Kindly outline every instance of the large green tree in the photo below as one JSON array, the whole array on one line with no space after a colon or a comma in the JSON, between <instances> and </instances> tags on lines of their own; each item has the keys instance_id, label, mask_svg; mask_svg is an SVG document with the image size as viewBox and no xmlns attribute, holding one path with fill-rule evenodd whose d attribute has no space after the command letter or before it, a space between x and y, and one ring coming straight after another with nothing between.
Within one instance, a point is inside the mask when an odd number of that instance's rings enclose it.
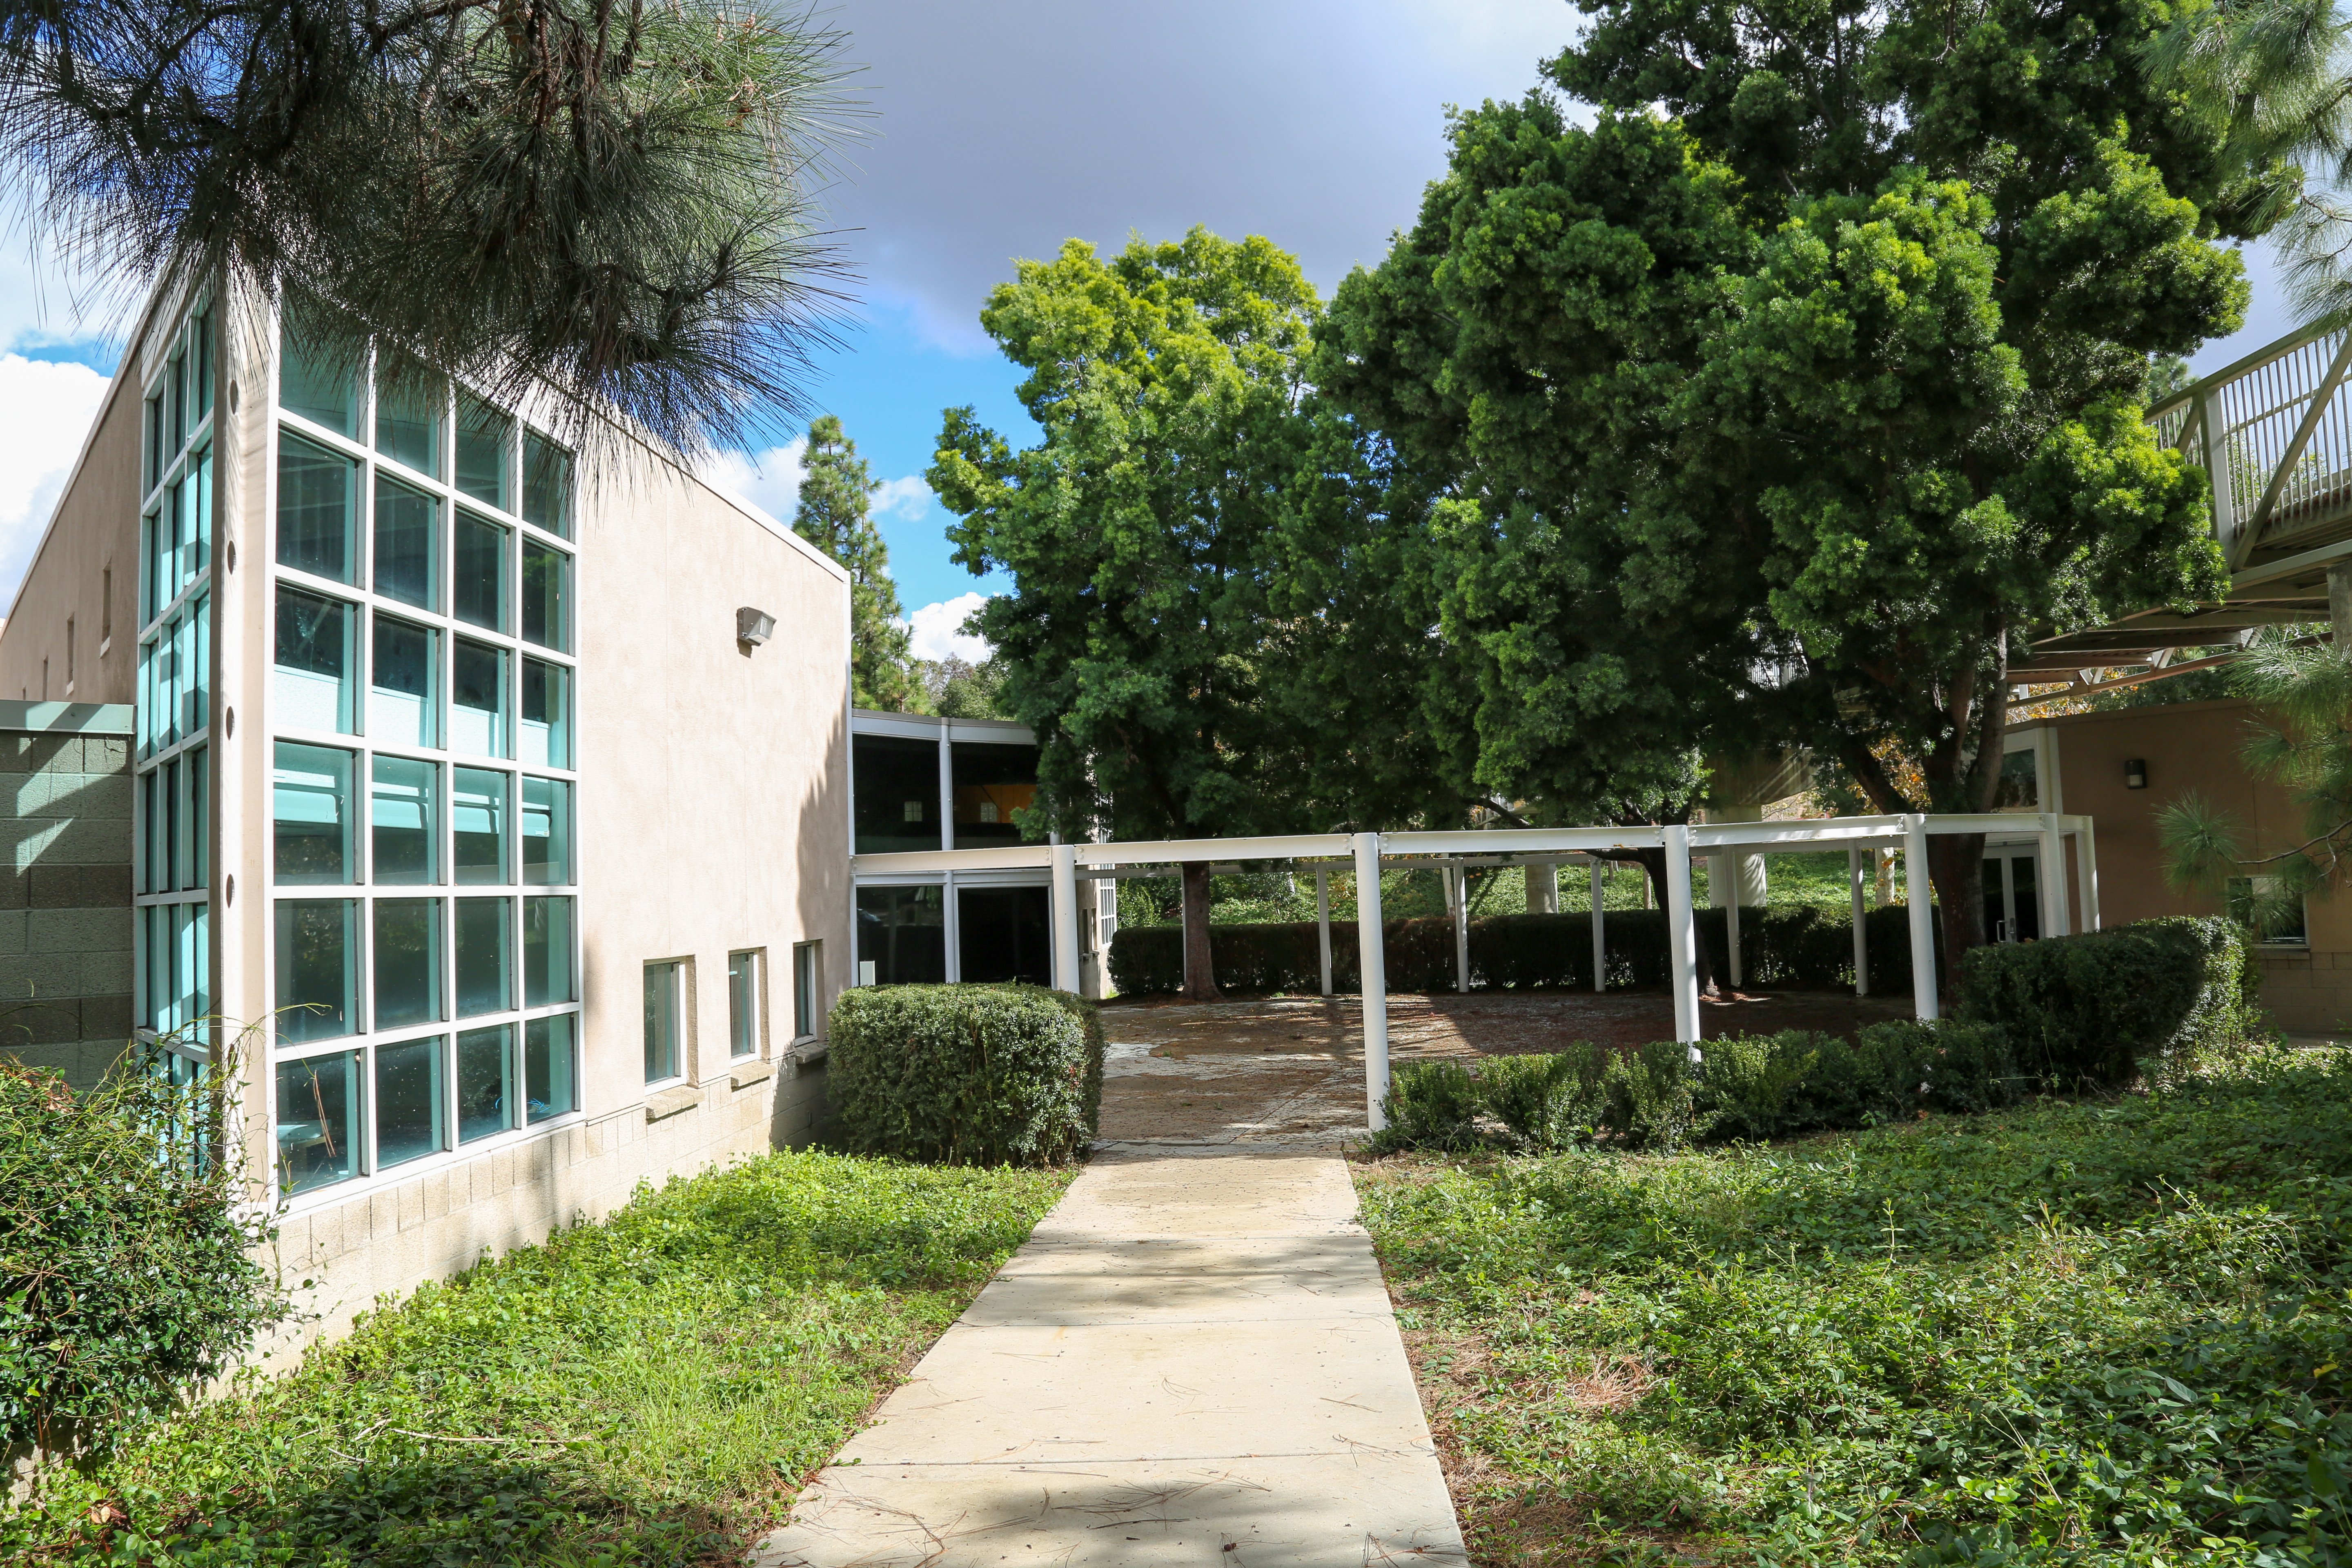
<instances>
[{"instance_id":1,"label":"large green tree","mask_svg":"<svg viewBox=\"0 0 2352 1568\"><path fill-rule=\"evenodd\" d=\"M824 414L809 426L793 527L796 533L814 543L849 573L851 592L852 700L855 707L887 711L923 711L929 709L928 692L909 652L910 630L901 620L902 605L888 569L888 549L870 515L870 498L879 486L837 416Z\"/></svg>"},{"instance_id":2,"label":"large green tree","mask_svg":"<svg viewBox=\"0 0 2352 1568\"><path fill-rule=\"evenodd\" d=\"M2207 535L2202 476L2156 445L2139 415L2150 356L2183 353L2238 324L2246 292L2230 239L2275 213L2278 178L2146 66L2175 10L2134 0L1806 5L1693 0L1596 0L1591 32L1549 67L1555 86L1599 107L1584 130L1546 92L1458 116L1448 171L1387 263L1342 285L1318 381L1453 488L1455 550L1510 591L1456 598L1459 638L1523 658L1489 659L1497 734L1482 742L1482 766L1587 750L1605 773L1633 713L1677 709L1717 746L1808 742L1838 758L1878 810L1985 811L1997 793L2011 653L2024 638L2143 605L2215 593L2221 563ZM1981 939L1980 842L1939 837L1930 861L1953 962ZM1654 739L1629 751L1645 771L1692 734L1650 718ZM1891 749L1918 764L1916 793L1881 759ZM1622 679L1625 700L1596 707L1590 693Z\"/></svg>"},{"instance_id":3,"label":"large green tree","mask_svg":"<svg viewBox=\"0 0 2352 1568\"><path fill-rule=\"evenodd\" d=\"M982 324L1028 374L1018 394L1044 437L1019 452L965 409L949 411L929 481L958 520L949 530L960 561L975 572L1005 570L1014 588L987 604L977 624L1008 666L999 701L1035 730L1042 748L1040 823L1074 837L1106 828L1118 837L1203 837L1332 827L1421 813L1457 818L1462 805L1422 757L1417 699L1382 702L1392 680L1419 679L1391 597L1366 587L1396 546L1382 475L1348 428L1305 384L1318 301L1294 259L1261 237L1231 242L1197 228L1175 244L1134 243L1108 261L1075 240L1050 261L1024 261L982 310ZM1188 993L1215 994L1208 937L1208 867L1194 865L1183 876ZM1339 695L1380 722L1353 729L1329 705Z\"/></svg>"}]
</instances>

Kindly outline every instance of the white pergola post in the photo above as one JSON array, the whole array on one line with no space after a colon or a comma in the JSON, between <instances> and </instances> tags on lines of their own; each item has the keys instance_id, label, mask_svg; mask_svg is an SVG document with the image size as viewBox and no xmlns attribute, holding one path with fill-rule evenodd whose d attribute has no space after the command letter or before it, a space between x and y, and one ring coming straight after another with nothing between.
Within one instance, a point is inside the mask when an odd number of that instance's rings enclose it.
<instances>
[{"instance_id":1,"label":"white pergola post","mask_svg":"<svg viewBox=\"0 0 2352 1568\"><path fill-rule=\"evenodd\" d=\"M1453 916L1457 973L1457 993L1466 994L1470 988L1467 922L1467 882L1466 868L1456 865L1447 867L1448 886Z\"/></svg>"},{"instance_id":2,"label":"white pergola post","mask_svg":"<svg viewBox=\"0 0 2352 1568\"><path fill-rule=\"evenodd\" d=\"M1592 988L1596 994L1605 991L1606 948L1604 928L1603 892L1606 867L1600 858L1594 857L1590 865L1591 904L1590 909L1593 968Z\"/></svg>"},{"instance_id":3,"label":"white pergola post","mask_svg":"<svg viewBox=\"0 0 2352 1568\"><path fill-rule=\"evenodd\" d=\"M1677 1039L1687 1044L1690 1061L1701 1060L1698 983L1696 958L1696 931L1693 904L1688 826L1671 824L1663 828L1666 877L1666 915L1670 956L1670 974Z\"/></svg>"},{"instance_id":4,"label":"white pergola post","mask_svg":"<svg viewBox=\"0 0 2352 1568\"><path fill-rule=\"evenodd\" d=\"M1381 835L1366 833L1350 837L1357 880L1361 1007L1369 1128L1375 1132L1387 1126L1381 1105L1389 1088L1389 1060L1383 937L1380 889Z\"/></svg>"},{"instance_id":5,"label":"white pergola post","mask_svg":"<svg viewBox=\"0 0 2352 1568\"><path fill-rule=\"evenodd\" d=\"M1864 851L1851 847L1848 851L1853 958L1856 975L1855 994L1862 997L1869 995L1868 951L1865 915L1866 884L1869 879L1864 868ZM1874 863L1876 851L1874 847L1868 852Z\"/></svg>"},{"instance_id":6,"label":"white pergola post","mask_svg":"<svg viewBox=\"0 0 2352 1568\"><path fill-rule=\"evenodd\" d=\"M1741 878L1743 856L1734 853L1719 855L1713 864L1728 873L1731 896L1726 907L1729 986L1736 991L1743 982L1741 949L1740 908Z\"/></svg>"},{"instance_id":7,"label":"white pergola post","mask_svg":"<svg viewBox=\"0 0 2352 1568\"><path fill-rule=\"evenodd\" d=\"M1058 842L1052 848L1052 966L1054 988L1077 994L1082 990L1079 923L1075 871L1075 846Z\"/></svg>"},{"instance_id":8,"label":"white pergola post","mask_svg":"<svg viewBox=\"0 0 2352 1568\"><path fill-rule=\"evenodd\" d=\"M1927 837L1925 815L1910 814L1904 816L1904 861L1908 931L1912 963L1916 1017L1931 1021L1939 1016L1933 926L1932 889L1927 866Z\"/></svg>"},{"instance_id":9,"label":"white pergola post","mask_svg":"<svg viewBox=\"0 0 2352 1568\"><path fill-rule=\"evenodd\" d=\"M2078 878L2083 913L2083 930L2095 932L2101 929L2095 862L2095 832L2092 818L2086 815L2079 818L2075 837Z\"/></svg>"},{"instance_id":10,"label":"white pergola post","mask_svg":"<svg viewBox=\"0 0 2352 1568\"><path fill-rule=\"evenodd\" d=\"M1320 994L1327 998L1332 994L1332 961L1328 869L1319 868L1315 872L1320 969Z\"/></svg>"},{"instance_id":11,"label":"white pergola post","mask_svg":"<svg viewBox=\"0 0 2352 1568\"><path fill-rule=\"evenodd\" d=\"M2071 908L2067 884L2068 877L2063 838L2054 814L2040 814L2038 841L2038 892L2042 907L2042 924L2044 936L2062 936L2069 933Z\"/></svg>"}]
</instances>

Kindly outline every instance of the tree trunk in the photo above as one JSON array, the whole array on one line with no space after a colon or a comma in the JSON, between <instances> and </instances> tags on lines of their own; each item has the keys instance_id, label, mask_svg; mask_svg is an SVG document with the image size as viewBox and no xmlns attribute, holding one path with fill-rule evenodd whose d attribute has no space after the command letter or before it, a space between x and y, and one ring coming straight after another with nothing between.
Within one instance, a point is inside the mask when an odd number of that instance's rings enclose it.
<instances>
[{"instance_id":1,"label":"tree trunk","mask_svg":"<svg viewBox=\"0 0 2352 1568\"><path fill-rule=\"evenodd\" d=\"M1979 834L1932 836L1928 841L1928 877L1942 910L1944 953L1938 989L1940 1007L1948 1014L1958 1005L1960 964L1967 953L1985 942L1983 885L1984 835Z\"/></svg>"},{"instance_id":2,"label":"tree trunk","mask_svg":"<svg viewBox=\"0 0 2352 1568\"><path fill-rule=\"evenodd\" d=\"M1185 862L1181 868L1184 992L1188 999L1198 1003L1223 999L1215 982L1211 944L1210 915L1211 866L1205 862Z\"/></svg>"},{"instance_id":3,"label":"tree trunk","mask_svg":"<svg viewBox=\"0 0 2352 1568\"><path fill-rule=\"evenodd\" d=\"M1524 871L1527 888L1526 907L1528 913L1557 913L1559 910L1558 867L1549 865L1528 865Z\"/></svg>"},{"instance_id":4,"label":"tree trunk","mask_svg":"<svg viewBox=\"0 0 2352 1568\"><path fill-rule=\"evenodd\" d=\"M1666 851L1662 848L1631 850L1632 855L1646 872L1648 887L1654 891L1655 908L1661 910L1671 910L1666 884ZM1694 950L1699 993L1704 996L1719 994L1713 973L1709 946L1699 931L1694 904Z\"/></svg>"}]
</instances>

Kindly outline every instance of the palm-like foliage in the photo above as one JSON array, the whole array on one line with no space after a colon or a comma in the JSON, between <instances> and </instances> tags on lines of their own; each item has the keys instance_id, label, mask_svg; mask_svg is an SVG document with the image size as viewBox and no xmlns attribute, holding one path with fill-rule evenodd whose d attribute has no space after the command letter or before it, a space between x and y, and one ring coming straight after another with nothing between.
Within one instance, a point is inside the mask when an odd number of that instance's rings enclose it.
<instances>
[{"instance_id":1,"label":"palm-like foliage","mask_svg":"<svg viewBox=\"0 0 2352 1568\"><path fill-rule=\"evenodd\" d=\"M825 332L839 265L817 231L814 176L842 126L838 33L738 0L0 0L0 158L36 230L86 268L137 285L239 273L272 295L295 283L342 306L346 314L314 313L320 333L371 331L505 396L543 380L583 409L611 405L681 449L744 436L776 412L793 412L807 349Z\"/></svg>"}]
</instances>

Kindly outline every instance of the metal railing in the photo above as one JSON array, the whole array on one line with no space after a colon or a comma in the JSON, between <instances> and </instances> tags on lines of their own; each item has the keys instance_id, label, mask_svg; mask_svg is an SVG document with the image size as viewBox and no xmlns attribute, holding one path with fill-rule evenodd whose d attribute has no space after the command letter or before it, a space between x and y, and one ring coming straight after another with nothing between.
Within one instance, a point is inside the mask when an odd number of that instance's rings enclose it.
<instances>
[{"instance_id":1,"label":"metal railing","mask_svg":"<svg viewBox=\"0 0 2352 1568\"><path fill-rule=\"evenodd\" d=\"M2147 417L2164 444L2180 450L2211 477L2214 531L2234 572L2293 555L2352 535L2352 408L2341 395L2347 370L2352 368L2352 331L2307 329L2291 334L2174 394L2150 409Z\"/></svg>"}]
</instances>

